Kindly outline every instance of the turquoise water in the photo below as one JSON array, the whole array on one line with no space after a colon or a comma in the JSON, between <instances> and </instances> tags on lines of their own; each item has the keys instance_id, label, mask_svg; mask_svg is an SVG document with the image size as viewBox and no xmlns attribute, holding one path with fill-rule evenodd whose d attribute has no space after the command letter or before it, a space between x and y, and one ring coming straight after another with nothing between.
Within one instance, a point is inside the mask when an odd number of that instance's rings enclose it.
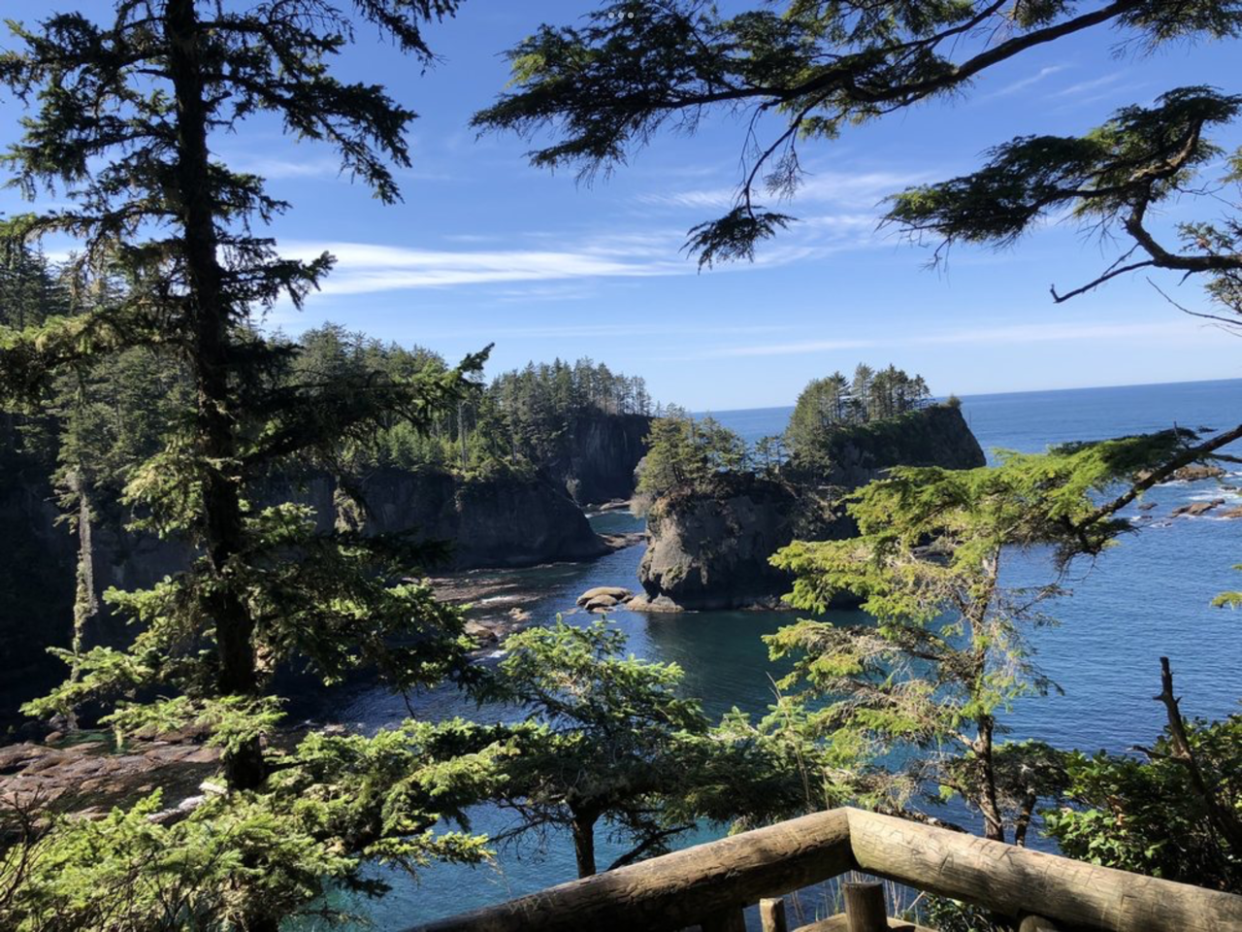
<instances>
[{"instance_id":1,"label":"turquoise water","mask_svg":"<svg viewBox=\"0 0 1242 932\"><path fill-rule=\"evenodd\" d=\"M1208 607L1213 594L1242 584L1232 565L1242 561L1242 522L1209 517L1166 519L1173 506L1206 498L1242 499L1209 483L1164 485L1147 496L1158 505L1137 532L1100 560L1078 566L1067 584L1074 592L1049 608L1062 625L1034 633L1042 667L1064 690L1064 695L1023 701L1007 719L1015 738L1038 738L1063 747L1120 751L1150 740L1162 725L1162 708L1150 698L1158 691L1158 657L1170 655L1187 715L1219 718L1235 710L1241 693L1235 669L1242 652L1242 615ZM983 447L1038 451L1055 442L1096 439L1179 426L1227 428L1242 420L1242 380L1234 381L965 397L963 411ZM773 670L759 637L792 620L791 614L772 612L711 612L650 616L621 612L614 618L637 656L682 664L687 694L699 697L713 717L733 706L760 713L771 700ZM423 873L420 884L398 877L392 894L368 908L376 929L396 930L574 878L573 853L566 838L553 837L518 851L503 851L495 868L434 867ZM573 610L576 595L597 584L635 587L642 547L631 547L588 565L565 565L518 572L524 582L545 594L533 608L537 618ZM403 700L363 688L336 705L339 721L372 728L406 717ZM750 439L781 431L791 408L713 413L718 420ZM417 712L427 718L478 712L452 691L438 691L418 699ZM1011 580L1042 577L1044 554L1028 552L1010 561ZM507 823L502 813L481 806L472 828L492 832ZM601 530L618 531L639 526L632 517L610 513L594 518ZM599 858L602 865L621 847L604 842ZM685 845L710 837L714 829L706 827ZM575 613L567 620L587 622L590 617Z\"/></svg>"}]
</instances>

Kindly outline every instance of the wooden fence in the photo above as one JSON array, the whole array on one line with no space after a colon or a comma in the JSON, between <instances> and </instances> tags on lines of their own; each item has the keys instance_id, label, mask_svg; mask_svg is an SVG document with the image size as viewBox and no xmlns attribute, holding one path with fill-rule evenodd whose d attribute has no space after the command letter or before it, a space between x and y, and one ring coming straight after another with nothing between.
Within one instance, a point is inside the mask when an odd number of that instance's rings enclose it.
<instances>
[{"instance_id":1,"label":"wooden fence","mask_svg":"<svg viewBox=\"0 0 1242 932\"><path fill-rule=\"evenodd\" d=\"M741 932L744 908L763 900L764 929L783 930L783 911L773 898L858 870L925 891L975 903L1021 922L1022 930L1114 932L1242 932L1242 897L1114 870L896 818L853 809L837 809L814 814L687 849L420 927L420 932L663 932L699 926L706 932ZM820 928L873 932L876 921L866 910L867 896L852 897L851 916L820 924Z\"/></svg>"}]
</instances>

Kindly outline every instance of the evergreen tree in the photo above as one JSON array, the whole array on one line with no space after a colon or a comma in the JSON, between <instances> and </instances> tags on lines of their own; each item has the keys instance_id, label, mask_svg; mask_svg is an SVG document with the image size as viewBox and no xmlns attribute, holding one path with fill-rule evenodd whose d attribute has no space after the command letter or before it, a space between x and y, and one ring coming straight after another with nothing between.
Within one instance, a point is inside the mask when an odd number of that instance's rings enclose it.
<instances>
[{"instance_id":1,"label":"evergreen tree","mask_svg":"<svg viewBox=\"0 0 1242 932\"><path fill-rule=\"evenodd\" d=\"M767 638L774 657L796 657L795 671L783 685L803 684L809 695L832 702L823 719L825 729L840 746L866 748L869 760L902 751L915 785L938 784L947 795L959 794L982 815L987 837L1004 841L1011 831L1022 840L1038 797L1058 786L1056 757L1042 745L1002 745L1003 713L1021 696L1044 693L1053 686L1035 664L1027 634L1032 627L1049 624L1039 605L1063 593L1057 581L1016 590L1001 585L1001 565L1012 550L1038 546L1051 548L1058 578L1076 556L1098 554L1132 526L1114 514L1131 496L1100 507L1093 498L1181 451L1185 437L1174 432L1105 442L1039 454L1006 454L1000 466L954 471L900 466L852 495L848 510L860 528L856 540L797 542L778 552L772 563L795 574L792 605L822 612L835 592L851 592L876 623L839 625L828 621L803 621Z\"/></svg>"},{"instance_id":2,"label":"evergreen tree","mask_svg":"<svg viewBox=\"0 0 1242 932\"><path fill-rule=\"evenodd\" d=\"M336 80L328 63L353 37L351 20L321 0L222 6L197 0L124 0L98 23L79 13L53 15L37 27L14 26L15 46L0 56L0 80L32 109L23 134L4 158L18 185L30 196L53 186L70 207L10 218L0 232L9 244L68 234L82 247L70 273L80 288L114 277L125 285L119 293L80 311L0 329L0 399L9 405L45 402L63 373L86 373L152 352L185 377L189 396L153 453L126 472L124 498L140 528L183 537L197 555L190 567L145 591L107 593L112 606L139 629L129 649L96 648L74 655L76 675L29 710L37 714L67 712L92 699L112 705L108 721L120 731L200 722L222 749L229 794L205 804L171 830L148 833L149 849L84 844L68 824L49 838L62 874L89 887L92 869L126 881L116 899L72 897L56 914L67 928L110 928L109 911L124 907L136 928L160 928L167 918L162 879L185 880L184 917L193 924L267 932L323 894L329 883L376 892L361 871L367 858L385 858L412 868L430 857L478 858L478 840L430 831L442 816L452 817L488 772L490 738L482 736L452 765L435 750L454 736L416 726L343 742L310 740L288 755L263 747L280 714L269 684L277 665L297 660L329 682L366 663L401 690L467 673L461 614L438 603L426 585L401 581L432 553L396 539L317 533L310 510L290 503L254 506L255 482L290 460L325 457L398 418L425 429L460 397L483 358L473 356L456 369L397 376L371 371L326 382L292 377L294 348L257 337L252 323L284 295L298 306L333 264L328 254L306 263L282 258L253 228L288 206L266 194L262 178L229 170L210 150L216 134L239 130L254 113L275 114L292 134L334 146L344 169L389 203L399 196L390 164L408 164L404 132L413 115L377 86ZM356 0L355 11L416 57L429 60L419 21L453 13L453 0ZM50 915L40 897L56 893L34 883L15 899L19 929ZM80 421L82 450L95 447L91 416ZM197 853L213 858L199 873L170 871L169 865L194 866ZM133 812L133 825L143 824L149 808ZM117 817L122 837L131 816Z\"/></svg>"},{"instance_id":3,"label":"evergreen tree","mask_svg":"<svg viewBox=\"0 0 1242 932\"><path fill-rule=\"evenodd\" d=\"M738 131L744 166L735 205L726 215L693 228L688 246L704 263L752 256L758 242L777 233L795 219L761 204L764 194L777 198L795 193L803 177L798 146L837 138L851 127L928 101L960 96L978 76L1035 48L1107 26L1119 30L1126 41L1151 49L1179 40L1235 38L1242 29L1242 6L1233 0L1174 3L1161 0L1118 0L1089 8L1047 0L1002 5L985 0L933 5L917 0L824 3L789 0L782 7L759 7L731 13L690 0L620 0L595 11L584 26L545 26L511 50L513 87L473 120L484 131L550 132L552 139L533 148L529 160L538 167L576 166L583 177L618 166L671 122L693 131L706 110L745 107L777 118L767 138L761 121ZM1024 141L1021 157L991 177L1001 210L992 214L1006 228L1014 217L1052 210L1096 183L1105 198L1128 195L1089 149L1107 149L1109 141L1085 139L1080 147L1044 136ZM1138 187L1162 192L1183 167L1182 144L1200 148L1194 124L1214 120L1234 105L1204 89L1180 89L1174 112L1163 107L1151 112L1138 150L1115 149L1114 165L1125 174L1133 170ZM1175 261L1151 252L1155 265L1186 270L1238 267L1212 235L1237 236L1237 230L1214 228L1197 256ZM1194 186L1180 177L1173 184L1189 192ZM1170 155L1179 162L1160 167Z\"/></svg>"},{"instance_id":4,"label":"evergreen tree","mask_svg":"<svg viewBox=\"0 0 1242 932\"><path fill-rule=\"evenodd\" d=\"M664 416L654 421L646 441L648 448L638 485L638 492L657 496L678 487L691 488L702 485L718 473L743 471L750 466L750 454L745 443L738 435L710 417L697 420L676 406L669 406Z\"/></svg>"},{"instance_id":5,"label":"evergreen tree","mask_svg":"<svg viewBox=\"0 0 1242 932\"><path fill-rule=\"evenodd\" d=\"M799 395L784 435L792 458L800 467L826 474L831 467L829 449L834 433L847 426L900 416L925 404L930 396L922 376L913 377L891 365L878 373L862 363L856 369L852 380L837 372L825 378L812 379Z\"/></svg>"},{"instance_id":6,"label":"evergreen tree","mask_svg":"<svg viewBox=\"0 0 1242 932\"><path fill-rule=\"evenodd\" d=\"M623 656L624 636L602 621L582 630L560 622L553 628L533 628L511 637L491 688L492 697L527 708L529 723L540 726L519 743L523 751L507 765L502 804L521 815L517 834L553 824L571 831L580 878L596 873L596 825L609 824L612 833L629 839L632 848L608 869L667 851L670 840L695 826L693 820L671 818L664 800L685 792L695 777L686 771L685 750L694 737L706 735L709 723L696 702L677 697L675 689L682 675L676 665L649 663Z\"/></svg>"}]
</instances>

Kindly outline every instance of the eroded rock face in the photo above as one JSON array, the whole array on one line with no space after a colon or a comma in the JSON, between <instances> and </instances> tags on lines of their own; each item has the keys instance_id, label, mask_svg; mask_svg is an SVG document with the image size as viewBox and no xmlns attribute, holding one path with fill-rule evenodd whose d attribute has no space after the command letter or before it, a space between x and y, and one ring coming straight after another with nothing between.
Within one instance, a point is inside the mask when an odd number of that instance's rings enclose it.
<instances>
[{"instance_id":1,"label":"eroded rock face","mask_svg":"<svg viewBox=\"0 0 1242 932\"><path fill-rule=\"evenodd\" d=\"M564 449L545 467L547 472L578 503L600 503L630 498L635 488L634 470L646 452L645 439L650 431L651 417L635 414L599 414L578 419L564 443Z\"/></svg>"},{"instance_id":2,"label":"eroded rock face","mask_svg":"<svg viewBox=\"0 0 1242 932\"><path fill-rule=\"evenodd\" d=\"M506 476L464 483L446 472L379 469L368 475L361 487L371 513L364 518L367 532L416 531L420 538L451 543L450 560L438 570L529 566L548 562L592 559L614 548L594 532L579 506L552 481ZM0 556L14 579L0 591L25 592L30 596L0 607L0 655L5 656L8 676L0 680L0 729L21 722L16 710L21 703L46 692L64 676L65 666L47 653L48 646L68 646L71 630L77 542L64 525L55 523L58 513L50 501L52 490L45 484L0 488ZM96 524L93 535L93 562L97 595L111 587L129 590L147 587L187 566L193 554L183 543L123 529L128 517L112 507ZM330 476L321 473L272 481L257 497L259 502L291 500L313 506L321 530L330 530L335 522L337 485ZM101 610L88 627L88 644L124 645L135 633L101 603Z\"/></svg>"},{"instance_id":3,"label":"eroded rock face","mask_svg":"<svg viewBox=\"0 0 1242 932\"><path fill-rule=\"evenodd\" d=\"M843 539L856 533L856 527L839 504L844 493L881 476L884 470L897 465L936 466L952 469L984 466L984 454L958 409L938 405L898 420L844 433L830 456L834 465L828 476L765 478L748 475L720 475L705 489L675 490L652 503L648 515L648 547L638 571L646 596L629 603L628 608L639 611L700 610L780 606L780 596L790 590L792 578L769 564L771 555L795 539L818 540Z\"/></svg>"},{"instance_id":4,"label":"eroded rock face","mask_svg":"<svg viewBox=\"0 0 1242 932\"><path fill-rule=\"evenodd\" d=\"M854 530L851 520L833 513L830 504L785 482L748 475L722 475L703 491L672 493L657 500L648 514L649 543L638 572L647 597L645 603L631 603L630 609L652 611L672 611L682 609L721 609L779 604L779 596L790 588L788 576L770 565L767 558L796 538L833 539L847 536Z\"/></svg>"}]
</instances>

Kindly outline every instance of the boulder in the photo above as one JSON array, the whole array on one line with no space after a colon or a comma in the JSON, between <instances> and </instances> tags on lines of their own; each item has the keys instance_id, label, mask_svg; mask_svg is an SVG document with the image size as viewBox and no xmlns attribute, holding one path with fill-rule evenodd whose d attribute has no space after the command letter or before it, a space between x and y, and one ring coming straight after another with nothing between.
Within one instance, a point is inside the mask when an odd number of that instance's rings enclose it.
<instances>
[{"instance_id":1,"label":"boulder","mask_svg":"<svg viewBox=\"0 0 1242 932\"><path fill-rule=\"evenodd\" d=\"M605 595L595 597L586 603L583 607L586 611L595 613L606 612L622 603L610 596Z\"/></svg>"},{"instance_id":2,"label":"boulder","mask_svg":"<svg viewBox=\"0 0 1242 932\"><path fill-rule=\"evenodd\" d=\"M1184 516L1195 517L1205 514L1224 504L1226 499L1220 498L1207 501L1196 502L1178 507L1170 511L1170 517Z\"/></svg>"},{"instance_id":3,"label":"boulder","mask_svg":"<svg viewBox=\"0 0 1242 932\"><path fill-rule=\"evenodd\" d=\"M577 598L577 604L581 607L587 608L591 602L603 598L610 598L612 604L629 600L632 596L632 592L624 587L608 586L590 588Z\"/></svg>"},{"instance_id":4,"label":"boulder","mask_svg":"<svg viewBox=\"0 0 1242 932\"><path fill-rule=\"evenodd\" d=\"M1214 478L1220 478L1226 475L1226 471L1219 466L1203 464L1192 464L1179 469L1172 474L1169 481L1184 481L1191 482Z\"/></svg>"}]
</instances>

